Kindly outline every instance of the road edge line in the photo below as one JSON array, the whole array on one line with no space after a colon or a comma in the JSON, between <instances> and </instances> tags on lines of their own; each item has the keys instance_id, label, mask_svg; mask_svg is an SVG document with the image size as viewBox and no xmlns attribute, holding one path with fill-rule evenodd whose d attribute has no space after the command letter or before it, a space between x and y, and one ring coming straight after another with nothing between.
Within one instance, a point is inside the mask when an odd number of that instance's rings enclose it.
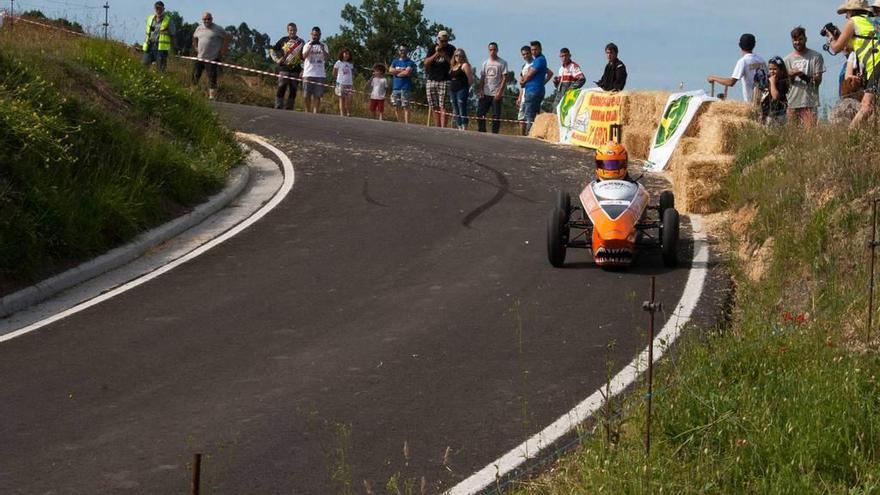
<instances>
[{"instance_id":1,"label":"road edge line","mask_svg":"<svg viewBox=\"0 0 880 495\"><path fill-rule=\"evenodd\" d=\"M603 403L602 389L595 392L541 431L445 492L446 495L474 495L483 491L526 462L537 457L540 452L549 447L571 432L600 409ZM680 335L682 329L688 322L702 294L708 273L709 247L701 216L697 215L689 215L693 230L693 257L687 280L681 297L670 318L652 342L655 363L659 360ZM635 382L648 366L648 346L610 381L611 397L616 396Z\"/></svg>"},{"instance_id":2,"label":"road edge line","mask_svg":"<svg viewBox=\"0 0 880 495\"><path fill-rule=\"evenodd\" d=\"M152 271L114 288L101 295L85 301L56 314L9 333L0 335L0 344L29 333L91 307L156 278L169 271L197 257L220 244L239 234L271 211L285 198L292 188L295 180L295 172L292 163L286 154L256 135L237 132L236 136L242 139L252 141L272 152L281 161L284 178L281 186L272 198L252 215L222 234L184 255Z\"/></svg>"}]
</instances>

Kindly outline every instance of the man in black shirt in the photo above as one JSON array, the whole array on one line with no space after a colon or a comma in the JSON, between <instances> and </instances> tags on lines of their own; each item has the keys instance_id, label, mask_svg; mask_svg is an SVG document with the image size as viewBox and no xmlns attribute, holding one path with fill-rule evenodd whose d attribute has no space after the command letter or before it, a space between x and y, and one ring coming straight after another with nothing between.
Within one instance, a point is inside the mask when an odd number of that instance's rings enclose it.
<instances>
[{"instance_id":1,"label":"man in black shirt","mask_svg":"<svg viewBox=\"0 0 880 495\"><path fill-rule=\"evenodd\" d=\"M449 36L445 30L439 32L437 44L428 48L427 54L424 60L424 65L427 78L426 90L429 108L429 120L434 113L437 126L445 127L447 118L445 110L445 103L449 85L451 61L456 48L448 42Z\"/></svg>"},{"instance_id":2,"label":"man in black shirt","mask_svg":"<svg viewBox=\"0 0 880 495\"><path fill-rule=\"evenodd\" d=\"M270 51L271 58L278 64L279 72L278 86L276 91L275 108L279 110L283 107L289 110L293 109L296 96L298 83L303 70L302 63L302 49L305 42L297 36L297 27L295 23L288 23L287 28L288 36L283 37L274 45ZM289 90L289 95L286 107L284 103L285 93ZM297 79L289 79L292 77Z\"/></svg>"},{"instance_id":3,"label":"man in black shirt","mask_svg":"<svg viewBox=\"0 0 880 495\"><path fill-rule=\"evenodd\" d=\"M613 43L609 43L605 48L605 52L608 60L601 80L596 82L599 87L606 91L622 91L625 86L627 78L627 72L625 64L617 58L619 50L617 46Z\"/></svg>"}]
</instances>

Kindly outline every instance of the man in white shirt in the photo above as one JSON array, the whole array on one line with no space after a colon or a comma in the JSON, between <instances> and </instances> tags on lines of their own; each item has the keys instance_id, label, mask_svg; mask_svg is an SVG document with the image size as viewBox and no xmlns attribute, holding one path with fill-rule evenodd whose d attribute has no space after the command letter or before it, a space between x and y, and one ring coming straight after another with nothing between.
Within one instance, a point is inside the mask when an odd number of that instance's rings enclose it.
<instances>
[{"instance_id":1,"label":"man in white shirt","mask_svg":"<svg viewBox=\"0 0 880 495\"><path fill-rule=\"evenodd\" d=\"M506 61L498 56L498 45L495 41L488 44L489 58L482 63L480 74L480 81L478 93L478 132L486 132L486 115L490 107L492 108L492 132L498 135L500 128L500 122L502 99L508 80L508 66Z\"/></svg>"},{"instance_id":2,"label":"man in white shirt","mask_svg":"<svg viewBox=\"0 0 880 495\"><path fill-rule=\"evenodd\" d=\"M752 103L758 101L754 96L756 81L766 81L768 72L766 61L761 57L753 53L756 44L756 40L753 34L746 33L741 36L739 46L742 52L742 57L738 60L731 77L727 78L713 75L708 77L707 81L711 83L718 83L728 88L733 86L740 80L742 80L742 92L744 101ZM725 88L725 95L727 91Z\"/></svg>"},{"instance_id":3,"label":"man in white shirt","mask_svg":"<svg viewBox=\"0 0 880 495\"><path fill-rule=\"evenodd\" d=\"M319 113L320 101L325 91L326 75L326 62L330 54L326 44L320 41L321 31L316 25L311 32L311 39L302 47L303 69L303 87L305 112Z\"/></svg>"}]
</instances>

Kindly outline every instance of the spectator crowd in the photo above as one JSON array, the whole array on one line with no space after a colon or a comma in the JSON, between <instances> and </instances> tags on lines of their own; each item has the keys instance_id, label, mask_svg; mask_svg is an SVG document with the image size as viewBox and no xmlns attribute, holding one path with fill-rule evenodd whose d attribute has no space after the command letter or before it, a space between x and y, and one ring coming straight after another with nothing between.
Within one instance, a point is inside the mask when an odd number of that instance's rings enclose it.
<instances>
[{"instance_id":1,"label":"spectator crowd","mask_svg":"<svg viewBox=\"0 0 880 495\"><path fill-rule=\"evenodd\" d=\"M518 86L516 105L522 134L528 132L545 99L545 85L552 80L556 89L553 104L554 110L567 91L583 87L588 79L568 48L559 50L559 65L554 72L543 53L542 43L535 41L521 47L522 65L518 73L511 71L496 42L488 43L486 58L475 67L465 50L451 45L448 31L440 30L421 63L411 60L409 47L399 46L394 60L375 63L364 92L368 95L370 112L376 119L384 119L390 77L390 101L397 119L409 124L416 78L423 71L429 120L441 127L453 126L462 130L469 128L471 92L475 91L477 129L481 132L487 132L487 121L491 121L491 132L498 133L505 90L511 83ZM756 105L763 123L782 124L789 120L810 128L818 123L820 102L819 89L825 78L826 66L822 54L808 47L806 28L797 25L791 32L792 51L784 56L774 56L767 60L756 52L757 39L752 33L743 34L738 42L741 54L730 77L711 75L707 79L710 84L724 87L722 98L727 97L728 89L740 83L743 100ZM318 112L326 88L332 88L337 99L340 116L351 116L356 68L351 49L343 48L333 55L321 38L321 29L316 26L309 31L309 41L299 38L297 24L288 23L286 33L271 47L270 56L278 71L275 109L292 109L301 83L305 111ZM847 19L842 29L829 22L819 33L828 40L822 48L830 55L845 55L838 79L840 101L828 117L833 121L850 121L854 127L873 113L879 78L875 68L880 58L878 38L880 31L880 0L846 0L836 11ZM229 34L213 23L212 14L205 12L192 40L199 61L194 64L192 78L196 84L205 72L209 80L209 99L216 97L218 66L209 61L220 62L229 47ZM165 69L175 27L160 0L154 4L155 12L147 18L143 60L146 66L155 62L159 70ZM594 83L605 91L621 91L626 87L627 71L614 42L604 47L607 61L601 78ZM332 81L328 82L327 66L332 62Z\"/></svg>"}]
</instances>

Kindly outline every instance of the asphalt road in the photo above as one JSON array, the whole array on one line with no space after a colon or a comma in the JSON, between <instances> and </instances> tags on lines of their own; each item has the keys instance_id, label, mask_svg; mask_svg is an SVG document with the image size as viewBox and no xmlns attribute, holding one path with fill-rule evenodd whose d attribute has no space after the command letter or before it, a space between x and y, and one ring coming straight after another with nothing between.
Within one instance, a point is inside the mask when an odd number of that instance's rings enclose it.
<instances>
[{"instance_id":1,"label":"asphalt road","mask_svg":"<svg viewBox=\"0 0 880 495\"><path fill-rule=\"evenodd\" d=\"M569 257L570 268L554 270L545 259L545 224L554 188L578 191L590 173L589 154L526 139L226 105L218 107L234 129L263 135L290 155L297 172L293 191L279 207L239 236L192 261L123 295L0 346L0 493L182 493L187 490L192 452L205 452L203 479L210 493L335 493L349 484L362 493L365 479L379 492L396 473L402 480L425 478L431 491L448 488L556 419L604 383L607 354L618 371L645 345L645 315L641 310L651 274L658 274L659 299L670 308L678 301L688 270L662 270L659 256L643 256L633 270L609 272L595 268L584 253Z\"/></svg>"}]
</instances>

